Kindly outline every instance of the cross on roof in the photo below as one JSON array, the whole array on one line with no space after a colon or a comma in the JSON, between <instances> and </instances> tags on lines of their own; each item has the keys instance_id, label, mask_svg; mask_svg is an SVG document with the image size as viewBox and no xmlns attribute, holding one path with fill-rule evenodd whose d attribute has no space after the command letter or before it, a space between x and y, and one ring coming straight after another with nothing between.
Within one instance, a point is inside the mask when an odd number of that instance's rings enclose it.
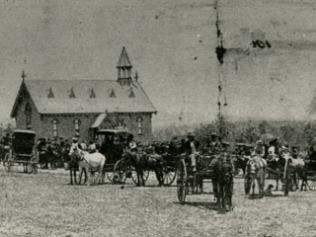
<instances>
[{"instance_id":1,"label":"cross on roof","mask_svg":"<svg viewBox=\"0 0 316 237\"><path fill-rule=\"evenodd\" d=\"M26 77L26 75L24 71L23 69L22 74L23 75L21 75L23 82Z\"/></svg>"}]
</instances>

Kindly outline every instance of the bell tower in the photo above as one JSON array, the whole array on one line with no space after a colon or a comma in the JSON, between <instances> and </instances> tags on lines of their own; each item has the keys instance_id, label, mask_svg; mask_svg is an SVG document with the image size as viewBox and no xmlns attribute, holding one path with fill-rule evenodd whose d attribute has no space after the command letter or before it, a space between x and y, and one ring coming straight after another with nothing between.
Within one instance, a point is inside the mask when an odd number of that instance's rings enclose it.
<instances>
[{"instance_id":1,"label":"bell tower","mask_svg":"<svg viewBox=\"0 0 316 237\"><path fill-rule=\"evenodd\" d=\"M119 60L116 67L118 71L118 81L121 85L125 85L125 84L129 85L131 83L132 79L132 65L129 58L125 47L123 47L122 50Z\"/></svg>"}]
</instances>

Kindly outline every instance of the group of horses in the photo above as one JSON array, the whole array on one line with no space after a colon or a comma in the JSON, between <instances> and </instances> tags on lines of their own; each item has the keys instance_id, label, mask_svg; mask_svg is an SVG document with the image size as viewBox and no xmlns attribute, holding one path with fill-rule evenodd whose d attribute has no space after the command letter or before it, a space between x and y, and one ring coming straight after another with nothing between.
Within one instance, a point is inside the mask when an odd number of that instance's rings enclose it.
<instances>
[{"instance_id":1,"label":"group of horses","mask_svg":"<svg viewBox=\"0 0 316 237\"><path fill-rule=\"evenodd\" d=\"M308 168L306 160L307 157L299 156L294 158L289 152L286 153L282 153L273 159L266 159L259 155L255 155L251 157L243 156L235 156L234 159L235 167L242 169L245 180L245 193L254 196L256 183L258 183L259 197L263 197L265 195L271 195L271 184L267 190L265 190L265 181L268 176L276 180L275 191L279 190L279 186L280 180L283 185L282 189L289 189L284 191L287 196L288 191L293 191L299 189L299 180L301 180L301 185L300 189L306 191L307 185L307 172L306 172Z\"/></svg>"}]
</instances>

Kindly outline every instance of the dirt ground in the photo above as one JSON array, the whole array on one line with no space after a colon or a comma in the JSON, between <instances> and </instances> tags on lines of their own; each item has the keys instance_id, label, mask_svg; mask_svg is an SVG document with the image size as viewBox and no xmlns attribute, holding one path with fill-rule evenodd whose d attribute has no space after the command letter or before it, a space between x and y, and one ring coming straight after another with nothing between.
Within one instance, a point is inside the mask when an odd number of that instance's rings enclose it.
<instances>
[{"instance_id":1,"label":"dirt ground","mask_svg":"<svg viewBox=\"0 0 316 237\"><path fill-rule=\"evenodd\" d=\"M177 200L176 187L156 187L156 180L151 176L148 186L139 188L130 183L122 189L120 185L107 184L95 186L68 186L68 176L63 173L50 172L33 175L14 173L8 174L1 170L1 191L0 236L101 236L137 236L141 237L160 236L184 237L191 236L250 236L271 237L278 236L282 237L289 236L316 236L316 193L311 191L291 193L289 197L277 195L260 199L248 199L243 193L243 184L241 179L235 179L234 208L233 212L224 214L218 213L214 205L212 195L199 195L189 196L185 205L180 205ZM205 187L210 189L208 182Z\"/></svg>"}]
</instances>

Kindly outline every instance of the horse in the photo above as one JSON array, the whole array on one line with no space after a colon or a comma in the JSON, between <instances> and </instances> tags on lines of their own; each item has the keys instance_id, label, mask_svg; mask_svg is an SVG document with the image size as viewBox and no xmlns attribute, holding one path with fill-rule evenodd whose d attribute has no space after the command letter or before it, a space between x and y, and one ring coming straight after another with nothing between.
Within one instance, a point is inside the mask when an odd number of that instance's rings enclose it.
<instances>
[{"instance_id":1,"label":"horse","mask_svg":"<svg viewBox=\"0 0 316 237\"><path fill-rule=\"evenodd\" d=\"M290 183L292 191L294 190L292 185L295 185L295 188L298 189L298 178L302 178L301 191L305 185L305 190L306 190L307 182L307 177L305 163L304 159L300 158L301 157L295 158L287 152L281 154L278 158L268 162L268 167L269 167L277 171L282 172L282 174L276 175L276 190L278 190L278 186L279 180L283 181L286 177L285 170L287 170L287 176L290 182L292 183Z\"/></svg>"},{"instance_id":2,"label":"horse","mask_svg":"<svg viewBox=\"0 0 316 237\"><path fill-rule=\"evenodd\" d=\"M78 184L77 179L77 178L76 174L79 169L79 165L78 165L80 161L80 157L78 155L74 155L74 154L69 155L69 151L65 150L63 152L63 158L64 162L66 162L68 166L67 169L69 169L70 175L70 185L77 184Z\"/></svg>"},{"instance_id":3,"label":"horse","mask_svg":"<svg viewBox=\"0 0 316 237\"><path fill-rule=\"evenodd\" d=\"M237 175L240 168L243 172L243 177L245 176L247 163L249 160L249 156L241 155L235 155L234 160L233 158L235 169L235 175Z\"/></svg>"},{"instance_id":4,"label":"horse","mask_svg":"<svg viewBox=\"0 0 316 237\"><path fill-rule=\"evenodd\" d=\"M94 172L98 172L98 175L94 181L93 183L103 183L104 181L104 168L106 160L105 156L98 152L90 153L81 149L77 147L71 147L69 154L69 156L74 157L75 160L78 161L78 167L80 175L80 181L81 183L81 178L84 171L86 171L87 176L85 177L88 184L89 186L91 181L90 181L92 177Z\"/></svg>"},{"instance_id":5,"label":"horse","mask_svg":"<svg viewBox=\"0 0 316 237\"><path fill-rule=\"evenodd\" d=\"M128 165L135 168L135 169L137 176L137 186L145 186L144 174L144 170L152 170L154 171L157 178L159 184L157 185L162 186L163 184L163 172L162 159L161 155L155 154L149 154L145 152L140 152L125 150L122 155L122 160Z\"/></svg>"},{"instance_id":6,"label":"horse","mask_svg":"<svg viewBox=\"0 0 316 237\"><path fill-rule=\"evenodd\" d=\"M217 157L212 161L210 166L212 170L212 179L214 195L217 201L218 209L228 211L232 210L233 183L234 173L234 168L233 163L229 154L225 152L226 153L223 153Z\"/></svg>"},{"instance_id":7,"label":"horse","mask_svg":"<svg viewBox=\"0 0 316 237\"><path fill-rule=\"evenodd\" d=\"M299 189L299 184L298 179L299 177L302 181L301 185L300 190L303 191L303 187L306 189L304 189L306 192L307 188L307 179L306 164L304 160L300 157L296 158L290 157L290 159L288 161L288 167L289 173L291 177L290 177L293 181L292 185L295 185L295 189Z\"/></svg>"},{"instance_id":8,"label":"horse","mask_svg":"<svg viewBox=\"0 0 316 237\"><path fill-rule=\"evenodd\" d=\"M266 160L259 156L254 156L253 158L248 161L246 166L245 183L245 191L246 195L248 195L252 188L252 196L256 195L255 194L255 184L257 180L259 192L259 196L261 199L264 195L265 175L267 164Z\"/></svg>"}]
</instances>

